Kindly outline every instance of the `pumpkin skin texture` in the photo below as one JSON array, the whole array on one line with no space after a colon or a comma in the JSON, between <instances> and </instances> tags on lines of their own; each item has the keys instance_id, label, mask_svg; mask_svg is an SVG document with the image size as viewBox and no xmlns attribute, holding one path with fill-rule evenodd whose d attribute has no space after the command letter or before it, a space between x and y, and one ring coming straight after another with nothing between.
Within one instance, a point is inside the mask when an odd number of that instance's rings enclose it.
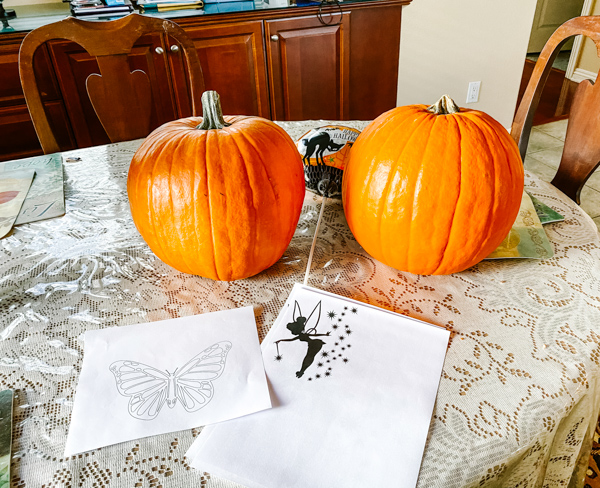
<instances>
[{"instance_id":1,"label":"pumpkin skin texture","mask_svg":"<svg viewBox=\"0 0 600 488\"><path fill-rule=\"evenodd\" d=\"M151 133L134 156L129 172L127 186L133 220L147 244L161 260L179 271L224 281L242 279L259 273L280 259L290 242L299 219L305 191L303 165L294 143L285 131L270 121L256 117L224 117L232 125L219 129L203 130L196 128L204 119L197 116L166 123Z\"/></svg>"},{"instance_id":2,"label":"pumpkin skin texture","mask_svg":"<svg viewBox=\"0 0 600 488\"><path fill-rule=\"evenodd\" d=\"M370 255L383 263L402 271L424 275L451 274L468 268L488 256L508 234L518 214L524 185L523 167L517 146L507 131L491 117L480 111L461 109L458 113L438 114L429 111L437 106L413 105L393 109L374 120L361 134L353 146L344 175L342 188L344 209L348 224L356 239Z\"/></svg>"}]
</instances>

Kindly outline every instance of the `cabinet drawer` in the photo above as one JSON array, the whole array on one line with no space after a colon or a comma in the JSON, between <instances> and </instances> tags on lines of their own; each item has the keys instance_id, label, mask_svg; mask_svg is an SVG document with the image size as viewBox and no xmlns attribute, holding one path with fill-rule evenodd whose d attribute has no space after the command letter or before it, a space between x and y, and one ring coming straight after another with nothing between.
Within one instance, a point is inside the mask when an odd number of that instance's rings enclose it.
<instances>
[{"instance_id":1,"label":"cabinet drawer","mask_svg":"<svg viewBox=\"0 0 600 488\"><path fill-rule=\"evenodd\" d=\"M10 45L0 45L0 107L12 106L26 104L21 86L18 68L18 55L21 44L14 44ZM36 79L39 85L43 100L56 100L60 98L58 87L50 65L48 53L46 47L42 46L36 53L34 57L34 67L36 74Z\"/></svg>"},{"instance_id":2,"label":"cabinet drawer","mask_svg":"<svg viewBox=\"0 0 600 488\"><path fill-rule=\"evenodd\" d=\"M27 107L23 105L4 108L0 108L0 143L0 161L2 161L43 154L32 122ZM52 101L44 104L51 124L54 128L57 140L62 150L74 149L75 145L72 137L64 107L60 101Z\"/></svg>"}]
</instances>

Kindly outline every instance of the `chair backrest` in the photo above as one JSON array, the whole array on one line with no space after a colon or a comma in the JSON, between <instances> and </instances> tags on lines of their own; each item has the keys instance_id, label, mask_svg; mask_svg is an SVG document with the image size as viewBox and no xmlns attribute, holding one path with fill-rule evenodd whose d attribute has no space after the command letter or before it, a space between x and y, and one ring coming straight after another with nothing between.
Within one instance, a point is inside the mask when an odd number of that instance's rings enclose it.
<instances>
[{"instance_id":1,"label":"chair backrest","mask_svg":"<svg viewBox=\"0 0 600 488\"><path fill-rule=\"evenodd\" d=\"M579 204L581 189L600 163L600 83L595 84L588 80L583 80L576 90L570 110L565 143L561 161L557 172L551 183ZM596 46L600 57L600 16L583 16L569 20L556 30L544 47L537 62L512 125L511 134L518 145L522 159L525 157L534 115L539 103L541 95L554 61L564 43L570 38L576 35L583 35L592 39Z\"/></svg>"},{"instance_id":2,"label":"chair backrest","mask_svg":"<svg viewBox=\"0 0 600 488\"><path fill-rule=\"evenodd\" d=\"M61 151L50 126L41 98L33 67L34 54L41 45L52 40L70 40L80 45L97 61L100 73L91 74L86 81L86 89L91 103L111 142L118 142L147 136L150 131L150 120L152 104L152 96L149 76L142 70L130 71L127 57L136 41L143 35L157 33L173 38L179 45L186 65L191 93L193 116L201 110L200 97L204 89L204 81L196 49L181 27L169 20L131 14L114 21L86 21L70 17L58 22L37 28L28 34L23 41L19 54L19 73L27 105L43 150L45 154Z\"/></svg>"}]
</instances>

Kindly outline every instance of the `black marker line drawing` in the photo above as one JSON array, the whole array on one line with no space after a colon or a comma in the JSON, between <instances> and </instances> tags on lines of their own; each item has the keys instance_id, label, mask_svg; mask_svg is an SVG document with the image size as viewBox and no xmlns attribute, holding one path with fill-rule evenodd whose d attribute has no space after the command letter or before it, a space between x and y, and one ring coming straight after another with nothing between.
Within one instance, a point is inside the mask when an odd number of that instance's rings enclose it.
<instances>
[{"instance_id":1,"label":"black marker line drawing","mask_svg":"<svg viewBox=\"0 0 600 488\"><path fill-rule=\"evenodd\" d=\"M325 344L325 342L319 339L313 337L330 336L329 330L326 334L317 334L316 331L321 315L321 304L320 300L311 313L307 318L303 316L299 304L295 301L293 316L293 322L288 323L286 327L295 337L288 339L281 339L275 342L277 353L276 359L281 360L281 355L279 351L279 342L291 342L297 340L307 343L307 351L301 366L300 370L296 372L296 377L301 378L308 367L313 363L316 356ZM305 328L314 323L314 325L307 329Z\"/></svg>"},{"instance_id":2,"label":"black marker line drawing","mask_svg":"<svg viewBox=\"0 0 600 488\"><path fill-rule=\"evenodd\" d=\"M225 367L227 355L232 347L231 341L221 341L209 347L194 357L182 367L177 369L172 373L161 371L145 364L127 360L115 361L109 367L115 378L118 392L125 397L129 397L128 412L132 417L142 420L153 420L159 413L165 403L171 408L175 406L178 400L187 412L194 412L206 406L213 399L214 392L213 381L220 377Z\"/></svg>"}]
</instances>

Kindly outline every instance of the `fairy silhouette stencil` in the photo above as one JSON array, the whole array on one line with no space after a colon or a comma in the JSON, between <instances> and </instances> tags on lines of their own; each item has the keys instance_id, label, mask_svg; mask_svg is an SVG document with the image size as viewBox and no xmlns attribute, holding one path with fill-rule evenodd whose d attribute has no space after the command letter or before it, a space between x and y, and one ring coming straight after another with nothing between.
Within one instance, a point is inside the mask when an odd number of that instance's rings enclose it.
<instances>
[{"instance_id":1,"label":"fairy silhouette stencil","mask_svg":"<svg viewBox=\"0 0 600 488\"><path fill-rule=\"evenodd\" d=\"M296 377L301 378L314 361L316 356L321 350L325 344L325 342L315 337L330 336L330 331L324 334L315 333L321 316L321 302L318 303L307 318L303 316L299 304L295 301L293 316L293 322L288 323L286 327L295 337L288 339L281 339L275 342L277 349L277 356L281 358L279 351L279 342L286 342L299 341L307 343L307 351L302 363L300 370L296 372Z\"/></svg>"}]
</instances>

